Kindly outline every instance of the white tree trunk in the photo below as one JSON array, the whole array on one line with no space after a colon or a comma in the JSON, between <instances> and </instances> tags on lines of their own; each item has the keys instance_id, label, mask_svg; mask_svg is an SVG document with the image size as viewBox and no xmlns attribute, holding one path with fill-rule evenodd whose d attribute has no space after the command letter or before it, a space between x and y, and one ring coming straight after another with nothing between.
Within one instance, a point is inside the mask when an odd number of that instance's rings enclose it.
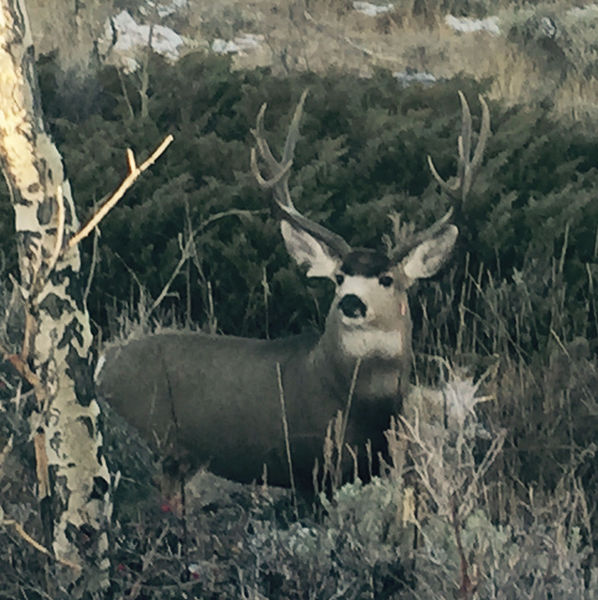
<instances>
[{"instance_id":1,"label":"white tree trunk","mask_svg":"<svg viewBox=\"0 0 598 600\"><path fill-rule=\"evenodd\" d=\"M79 228L69 183L64 177L62 159L44 127L34 67L34 54L30 30L23 0L0 0L0 162L10 189L14 208L21 277L20 283L25 302L27 324L22 357L39 383L34 385L39 409L31 416L31 430L35 440L40 505L56 558L81 565L82 569L61 566L56 582L75 598L86 591L96 596L108 583L107 530L111 514L110 477L102 451L102 437L98 427L99 408L94 396L90 354L92 338L87 310L83 302L83 285L78 247L67 248L65 243Z\"/></svg>"}]
</instances>

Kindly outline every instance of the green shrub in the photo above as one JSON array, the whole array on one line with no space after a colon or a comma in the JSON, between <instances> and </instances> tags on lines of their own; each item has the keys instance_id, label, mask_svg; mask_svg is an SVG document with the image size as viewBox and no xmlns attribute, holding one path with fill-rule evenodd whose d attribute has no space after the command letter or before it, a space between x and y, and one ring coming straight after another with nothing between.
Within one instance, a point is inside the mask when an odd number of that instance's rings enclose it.
<instances>
[{"instance_id":1,"label":"green shrub","mask_svg":"<svg viewBox=\"0 0 598 600\"><path fill-rule=\"evenodd\" d=\"M307 282L289 262L276 226L266 210L268 198L253 181L248 164L255 117L262 102L268 102L266 122L273 148L281 147L290 114L302 88L310 88L291 180L292 194L299 209L347 238L354 245L381 246L381 235L390 229L389 210L397 211L421 227L442 214L447 205L429 175L424 156L431 153L440 172L447 177L454 172L459 118L457 89L465 90L475 116L480 111L474 96L485 87L460 79L426 88L401 89L386 70L368 80L332 72L324 78L297 73L281 81L264 70L231 73L227 58L189 55L172 67L154 56L149 65L148 116L141 117L137 75L120 76L112 69L102 70L95 85L80 81L56 91L50 63L42 65L43 92L54 136L59 141L81 216L86 217L126 174L125 149L132 146L140 161L170 131L176 141L103 223L95 281L89 303L94 322L103 328L114 313L135 309L140 282L155 299L180 259L179 236L196 229L196 265L176 278L162 309L204 323L208 309L206 285L210 281L218 324L223 332L255 336L281 336L314 322L321 325L331 289L323 282ZM566 262L563 273L569 309L574 316L586 303L589 267L595 271L597 204L591 200L596 181L596 149L590 136L576 128L563 129L548 121L541 108L503 111L492 105L493 132L485 164L465 208L455 218L461 232L453 284L458 290L463 279L464 252L470 253L469 272L475 274L482 265L496 280L522 269L526 262L560 256L567 230ZM585 323L574 317L573 334L596 337L594 313ZM544 319L539 336L529 342L528 351L546 344L548 320ZM203 227L211 216L233 210L254 211L248 215L223 217ZM540 288L533 307L540 314L549 311ZM432 298L423 294L430 315L441 313L443 307L428 305ZM266 313L263 282L264 272L271 292ZM14 257L9 234L2 243L7 255ZM71 105L74 96L82 112L60 109ZM447 334L457 327L448 315ZM192 314L185 314L188 294ZM416 322L422 320L415 305Z\"/></svg>"}]
</instances>

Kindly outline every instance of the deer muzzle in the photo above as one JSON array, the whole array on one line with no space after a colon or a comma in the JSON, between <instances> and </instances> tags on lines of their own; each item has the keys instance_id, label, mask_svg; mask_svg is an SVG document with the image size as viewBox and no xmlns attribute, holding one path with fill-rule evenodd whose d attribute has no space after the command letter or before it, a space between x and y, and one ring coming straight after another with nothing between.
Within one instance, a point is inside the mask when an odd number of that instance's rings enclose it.
<instances>
[{"instance_id":1,"label":"deer muzzle","mask_svg":"<svg viewBox=\"0 0 598 600\"><path fill-rule=\"evenodd\" d=\"M366 317L367 307L363 301L355 294L347 294L339 301L338 306L339 309L345 317L352 319L362 318Z\"/></svg>"}]
</instances>

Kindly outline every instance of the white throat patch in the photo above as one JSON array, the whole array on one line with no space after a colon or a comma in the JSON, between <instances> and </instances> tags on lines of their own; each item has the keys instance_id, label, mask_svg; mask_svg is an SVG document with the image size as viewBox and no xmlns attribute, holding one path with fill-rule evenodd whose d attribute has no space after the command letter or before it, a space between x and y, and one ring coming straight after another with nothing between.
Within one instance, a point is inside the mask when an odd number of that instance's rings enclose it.
<instances>
[{"instance_id":1,"label":"white throat patch","mask_svg":"<svg viewBox=\"0 0 598 600\"><path fill-rule=\"evenodd\" d=\"M343 331L340 338L340 344L342 349L345 354L353 358L362 358L379 357L389 359L400 357L403 353L404 349L404 343L403 334L400 330L386 331L369 331L358 328Z\"/></svg>"}]
</instances>

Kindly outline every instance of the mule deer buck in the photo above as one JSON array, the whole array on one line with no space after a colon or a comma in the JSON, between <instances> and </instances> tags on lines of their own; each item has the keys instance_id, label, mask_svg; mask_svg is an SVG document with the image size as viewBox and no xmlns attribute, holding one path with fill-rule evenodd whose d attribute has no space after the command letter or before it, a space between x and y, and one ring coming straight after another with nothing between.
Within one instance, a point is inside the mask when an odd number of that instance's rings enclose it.
<instances>
[{"instance_id":1,"label":"mule deer buck","mask_svg":"<svg viewBox=\"0 0 598 600\"><path fill-rule=\"evenodd\" d=\"M215 474L246 483L261 477L265 464L268 483L285 486L294 484L311 487L314 462L321 455L328 423L343 410L344 442L358 449L360 474L367 477L363 446L370 439L374 458L384 447L384 434L392 415L400 411L411 368L411 321L406 291L416 279L433 276L449 256L458 235L457 227L449 223L453 208L426 230L411 234L388 253L351 247L343 238L307 218L294 207L289 191L288 182L305 96L304 92L292 118L281 161L275 159L265 139L264 124L265 103L259 112L254 133L256 145L251 154L251 168L261 187L271 191L286 249L299 265L307 265L307 277L327 277L335 283L336 291L322 335L306 334L273 341L185 332L155 334L108 349L98 380L98 392L151 442L157 440L192 472L204 464ZM462 133L459 139L459 171L456 185L443 182L430 160L432 172L445 191L464 200L481 159L490 129L488 108L481 97L483 116L478 143L471 157L471 117L464 96L460 93L462 108ZM345 467L351 469L354 462L347 457ZM260 171L257 153L265 171Z\"/></svg>"}]
</instances>

